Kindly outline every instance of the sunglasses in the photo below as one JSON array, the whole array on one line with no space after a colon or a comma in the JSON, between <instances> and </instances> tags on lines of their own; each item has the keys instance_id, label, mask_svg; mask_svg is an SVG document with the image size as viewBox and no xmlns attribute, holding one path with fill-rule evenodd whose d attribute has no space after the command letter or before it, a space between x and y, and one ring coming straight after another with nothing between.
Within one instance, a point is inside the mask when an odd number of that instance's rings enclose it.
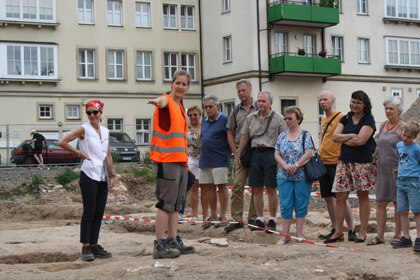
<instances>
[{"instance_id":1,"label":"sunglasses","mask_svg":"<svg viewBox=\"0 0 420 280\"><path fill-rule=\"evenodd\" d=\"M208 105L203 107L206 109L210 109L214 107L216 105Z\"/></svg>"},{"instance_id":2,"label":"sunglasses","mask_svg":"<svg viewBox=\"0 0 420 280\"><path fill-rule=\"evenodd\" d=\"M86 111L86 114L89 116L92 114L96 116L99 112L100 111Z\"/></svg>"},{"instance_id":3,"label":"sunglasses","mask_svg":"<svg viewBox=\"0 0 420 280\"><path fill-rule=\"evenodd\" d=\"M189 117L194 117L192 116L196 117L200 115L197 113L193 113L195 114L188 114Z\"/></svg>"}]
</instances>

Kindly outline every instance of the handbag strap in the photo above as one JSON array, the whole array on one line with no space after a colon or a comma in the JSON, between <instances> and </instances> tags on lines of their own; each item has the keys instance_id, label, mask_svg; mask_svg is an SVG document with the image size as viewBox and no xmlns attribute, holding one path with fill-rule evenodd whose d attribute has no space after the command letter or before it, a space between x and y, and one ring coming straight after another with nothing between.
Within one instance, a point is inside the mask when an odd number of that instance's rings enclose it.
<instances>
[{"instance_id":1,"label":"handbag strap","mask_svg":"<svg viewBox=\"0 0 420 280\"><path fill-rule=\"evenodd\" d=\"M324 131L322 135L321 141L322 143L325 134L329 126L332 122L341 112L338 112L328 123L324 130Z\"/></svg>"},{"instance_id":2,"label":"handbag strap","mask_svg":"<svg viewBox=\"0 0 420 280\"><path fill-rule=\"evenodd\" d=\"M267 126L265 128L262 132L258 134L253 136L254 137L250 137L251 140L252 138L260 136L264 134L268 128L270 124L272 119L276 112L274 111L272 111L272 113L269 117L267 122Z\"/></svg>"},{"instance_id":3,"label":"handbag strap","mask_svg":"<svg viewBox=\"0 0 420 280\"><path fill-rule=\"evenodd\" d=\"M303 152L305 152L305 142L306 134L309 133L308 131L304 130L303 131L302 144L303 148ZM310 136L311 141L313 145L314 152L317 153L317 149L315 147L312 137Z\"/></svg>"}]
</instances>

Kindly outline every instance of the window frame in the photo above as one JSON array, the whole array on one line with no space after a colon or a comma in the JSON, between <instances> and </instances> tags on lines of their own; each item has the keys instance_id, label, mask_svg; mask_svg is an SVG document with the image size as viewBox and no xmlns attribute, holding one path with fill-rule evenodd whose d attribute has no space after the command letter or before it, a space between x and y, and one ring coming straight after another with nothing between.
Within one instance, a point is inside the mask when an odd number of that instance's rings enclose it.
<instances>
[{"instance_id":1,"label":"window frame","mask_svg":"<svg viewBox=\"0 0 420 280\"><path fill-rule=\"evenodd\" d=\"M223 13L227 13L231 12L231 1L229 0L222 0L222 15Z\"/></svg>"},{"instance_id":2,"label":"window frame","mask_svg":"<svg viewBox=\"0 0 420 280\"><path fill-rule=\"evenodd\" d=\"M304 34L303 36L304 42L305 56L312 57L313 57L317 56L316 43L316 41L317 39L315 34ZM309 43L311 43L310 47L309 44ZM307 39L311 38L310 39L310 40ZM312 49L311 50L311 51L308 50Z\"/></svg>"},{"instance_id":3,"label":"window frame","mask_svg":"<svg viewBox=\"0 0 420 280\"><path fill-rule=\"evenodd\" d=\"M136 80L139 81L152 81L153 77L153 55L152 51L142 50L136 50L135 54L136 60ZM150 77L143 77L145 76L144 74L142 78L139 78L139 67L142 67L143 69L143 74L145 73L144 69L147 67L150 67ZM144 55L146 54L150 54L150 65L145 65L144 60ZM138 55L141 54L142 54L142 60L143 64L138 65Z\"/></svg>"},{"instance_id":4,"label":"window frame","mask_svg":"<svg viewBox=\"0 0 420 280\"><path fill-rule=\"evenodd\" d=\"M81 25L91 25L95 24L94 18L94 6L95 0L83 0L83 6L81 9L79 6L79 1L78 4L78 14L77 12L78 18L78 24ZM92 4L91 3L92 8L89 10L91 10L91 17L92 17L90 22L86 20L87 16L87 12L89 9L85 7L87 6L87 4L86 1L90 1ZM80 21L80 14L82 11L84 20L82 21Z\"/></svg>"},{"instance_id":5,"label":"window frame","mask_svg":"<svg viewBox=\"0 0 420 280\"><path fill-rule=\"evenodd\" d=\"M145 146L150 144L151 142L151 119L136 118L136 141L137 145L143 145ZM148 123L148 129L144 129L144 121L147 121ZM148 136L148 140L146 143L144 140L145 137L144 136L146 133ZM139 135L141 135L141 141L139 141ZM138 128L139 124L141 128L139 130ZM138 122L141 121L141 123Z\"/></svg>"},{"instance_id":6,"label":"window frame","mask_svg":"<svg viewBox=\"0 0 420 280\"><path fill-rule=\"evenodd\" d=\"M282 56L288 53L288 34L289 33L280 31L274 33L274 45L275 55L278 56ZM284 38L282 39L283 43L281 45L279 41L280 38ZM282 46L283 49L282 52L280 46Z\"/></svg>"},{"instance_id":7,"label":"window frame","mask_svg":"<svg viewBox=\"0 0 420 280\"><path fill-rule=\"evenodd\" d=\"M151 28L151 3L149 2L136 1L135 4L135 13L136 27L139 28ZM143 17L143 16L147 13L143 11L143 5L147 5L148 9L147 14L147 25L141 25ZM138 7L140 7L140 10L138 10Z\"/></svg>"},{"instance_id":8,"label":"window frame","mask_svg":"<svg viewBox=\"0 0 420 280\"><path fill-rule=\"evenodd\" d=\"M357 40L358 60L358 64L370 64L370 44L369 39L365 38L358 38ZM363 53L362 53L363 51L366 55L366 59L364 61L363 58ZM366 43L365 46L359 44L359 42L364 42ZM366 49L361 49L361 47L365 48Z\"/></svg>"},{"instance_id":9,"label":"window frame","mask_svg":"<svg viewBox=\"0 0 420 280\"><path fill-rule=\"evenodd\" d=\"M411 5L410 0L404 0L405 7L406 11L405 10L406 15L404 16L400 16L401 10L400 12L401 7L399 4L399 0L385 0L384 7L384 12L385 18L407 19L408 20L420 20L420 1L418 0L414 0L416 1L417 9L413 9ZM412 10L416 11L416 17L412 16L411 12L414 11ZM392 10L394 13L393 15L391 12Z\"/></svg>"},{"instance_id":10,"label":"window frame","mask_svg":"<svg viewBox=\"0 0 420 280\"><path fill-rule=\"evenodd\" d=\"M420 39L416 39L396 37L385 37L386 65L400 66L415 67L420 67ZM408 63L401 63L401 42L407 42L408 48ZM396 52L390 48L390 41L396 42ZM390 56L391 52L395 55L394 59L396 58L397 62L391 62ZM418 44L417 53L414 52L413 47L413 43ZM417 56L418 65L412 61L416 59L412 56Z\"/></svg>"},{"instance_id":11,"label":"window frame","mask_svg":"<svg viewBox=\"0 0 420 280\"><path fill-rule=\"evenodd\" d=\"M180 8L181 16L181 30L195 30L195 6L193 5L181 5L181 10ZM192 16L188 16L188 13L186 15L185 12L188 12L188 7L192 9ZM188 24L188 19L192 19L192 27L189 27ZM182 15L183 11L185 8L184 15ZM184 19L184 26L183 23L183 17Z\"/></svg>"},{"instance_id":12,"label":"window frame","mask_svg":"<svg viewBox=\"0 0 420 280\"><path fill-rule=\"evenodd\" d=\"M52 104L39 103L37 107L38 107L38 120L54 120L54 105ZM50 108L49 112L49 116L41 116L43 109L42 111L42 107L49 108Z\"/></svg>"},{"instance_id":13,"label":"window frame","mask_svg":"<svg viewBox=\"0 0 420 280\"><path fill-rule=\"evenodd\" d=\"M85 80L92 80L97 79L96 74L97 73L96 68L96 49L90 48L78 48L77 53L77 63L78 79ZM81 57L81 53L83 50L85 57L84 68L86 75L84 76L81 75L80 66L81 68L81 60L80 62ZM89 52L90 51L94 53L92 55L93 59L93 63L88 62L87 59L87 52ZM89 65L93 65L93 76L88 76L88 69Z\"/></svg>"},{"instance_id":14,"label":"window frame","mask_svg":"<svg viewBox=\"0 0 420 280\"><path fill-rule=\"evenodd\" d=\"M24 18L24 0L14 0L19 2L19 7L18 5L19 13L18 11L19 16L17 17L8 17L8 11L7 13L8 6L5 1L0 1L2 3L4 3L4 11L0 12L0 20L11 21L25 22L42 23L56 23L56 0L50 0L51 2L51 19L42 19L41 16L41 9L43 9L40 4L40 0L34 0L35 2L35 18ZM17 7L17 5L13 5L12 7Z\"/></svg>"},{"instance_id":15,"label":"window frame","mask_svg":"<svg viewBox=\"0 0 420 280\"><path fill-rule=\"evenodd\" d=\"M284 112L283 111L285 107L290 106L299 106L298 97L292 96L281 96L280 99L280 111L283 116L284 116ZM283 100L288 101L294 101L294 105L287 105L283 106L282 103Z\"/></svg>"},{"instance_id":16,"label":"window frame","mask_svg":"<svg viewBox=\"0 0 420 280\"><path fill-rule=\"evenodd\" d=\"M340 59L343 64L344 60L344 40L343 36L331 36L331 54L333 55L337 55L336 52L337 49L339 50L338 58ZM337 48L335 47L337 41L341 43L340 48Z\"/></svg>"},{"instance_id":17,"label":"window frame","mask_svg":"<svg viewBox=\"0 0 420 280\"><path fill-rule=\"evenodd\" d=\"M417 98L420 98L420 89L418 88L417 90L416 88Z\"/></svg>"},{"instance_id":18,"label":"window frame","mask_svg":"<svg viewBox=\"0 0 420 280\"><path fill-rule=\"evenodd\" d=\"M107 22L107 26L123 27L123 1L119 0L107 0ZM118 11L116 9L116 3L118 3L120 4L119 8L120 6L119 14ZM110 3L112 3L112 10L110 11L108 5ZM116 19L118 18L119 15L120 23L121 24L116 23ZM111 12L112 19L110 24L110 20L109 15L110 17L110 12Z\"/></svg>"},{"instance_id":19,"label":"window frame","mask_svg":"<svg viewBox=\"0 0 420 280\"><path fill-rule=\"evenodd\" d=\"M162 16L163 24L163 29L168 30L178 30L178 18L177 14L178 10L177 4L163 4L163 18ZM173 26L171 26L171 17L175 17L175 25ZM174 7L175 9L174 14L171 14L171 7ZM165 17L167 17L167 25L165 25ZM167 16L166 14L165 16L165 12L168 12ZM167 10L165 10L165 8L166 6Z\"/></svg>"},{"instance_id":20,"label":"window frame","mask_svg":"<svg viewBox=\"0 0 420 280\"><path fill-rule=\"evenodd\" d=\"M80 109L80 105L76 104L67 104L65 105L66 111L66 116L65 114L66 120L80 120L81 118ZM69 107L72 107L77 108L77 116L69 116L69 111L70 113Z\"/></svg>"},{"instance_id":21,"label":"window frame","mask_svg":"<svg viewBox=\"0 0 420 280\"><path fill-rule=\"evenodd\" d=\"M401 99L402 101L403 97L403 89L401 88L391 88L391 97L396 97Z\"/></svg>"},{"instance_id":22,"label":"window frame","mask_svg":"<svg viewBox=\"0 0 420 280\"><path fill-rule=\"evenodd\" d=\"M107 128L108 128L110 132L123 132L123 127L124 125L123 118L107 118ZM120 126L120 129L116 129L115 130L116 126ZM117 124L117 122L118 121L121 123ZM110 124L112 127L111 129ZM111 124L110 123L111 121Z\"/></svg>"},{"instance_id":23,"label":"window frame","mask_svg":"<svg viewBox=\"0 0 420 280\"><path fill-rule=\"evenodd\" d=\"M169 52L169 51L163 53L163 59L164 65L163 69L164 73L163 78L164 76L164 81L171 81L173 76L173 75L178 68L179 60L179 56L178 52ZM172 63L172 55L175 55L176 61L175 63ZM169 55L168 64L165 58L165 55ZM167 73L166 69L168 69L168 74L170 74L170 78L166 75Z\"/></svg>"},{"instance_id":24,"label":"window frame","mask_svg":"<svg viewBox=\"0 0 420 280\"><path fill-rule=\"evenodd\" d=\"M112 81L125 80L126 78L126 68L125 70L126 65L125 58L126 60L125 50L117 49L108 49L106 53L107 69L107 79ZM117 53L122 53L122 64L117 64L117 56L116 58ZM118 66L121 66L122 72L122 77L117 77L117 72ZM110 76L110 70L109 72L110 67L113 67L114 74L114 78ZM113 57L113 61L110 61L109 56L110 52L114 53Z\"/></svg>"},{"instance_id":25,"label":"window frame","mask_svg":"<svg viewBox=\"0 0 420 280\"><path fill-rule=\"evenodd\" d=\"M368 15L368 0L357 0L357 14L360 15Z\"/></svg>"},{"instance_id":26,"label":"window frame","mask_svg":"<svg viewBox=\"0 0 420 280\"><path fill-rule=\"evenodd\" d=\"M0 42L0 73L5 73L4 76L0 74L0 78L28 79L29 80L33 79L40 80L54 80L58 79L57 47L55 44L40 44L26 43L4 42ZM36 48L36 60L37 74L26 74L27 61L35 61L32 59L27 59L27 52L25 52L26 48ZM19 66L20 74L9 74L9 62L13 61L9 59L9 47L16 49L19 54L19 60L13 59L14 67L15 68ZM46 74L43 74L43 67L46 67ZM14 50L12 54L16 55L16 50ZM53 73L50 69L51 65L53 68ZM52 60L48 57L52 54Z\"/></svg>"},{"instance_id":27,"label":"window frame","mask_svg":"<svg viewBox=\"0 0 420 280\"><path fill-rule=\"evenodd\" d=\"M232 36L230 35L228 36L224 36L223 39L223 63L231 63L233 62L232 45Z\"/></svg>"},{"instance_id":28,"label":"window frame","mask_svg":"<svg viewBox=\"0 0 420 280\"><path fill-rule=\"evenodd\" d=\"M197 57L196 53L181 53L181 68L189 73L191 77L191 81L196 81L197 79ZM189 58L192 56L193 57L194 65L191 66L189 63L190 62ZM184 55L186 57L185 61L188 63L185 65L183 63L183 59ZM192 73L190 72L191 68L194 72Z\"/></svg>"}]
</instances>

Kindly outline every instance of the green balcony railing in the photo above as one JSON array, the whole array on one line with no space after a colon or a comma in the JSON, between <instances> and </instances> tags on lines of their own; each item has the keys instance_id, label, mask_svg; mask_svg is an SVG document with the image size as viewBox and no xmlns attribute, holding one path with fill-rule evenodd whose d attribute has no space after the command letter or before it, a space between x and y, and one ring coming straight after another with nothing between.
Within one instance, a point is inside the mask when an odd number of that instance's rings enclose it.
<instances>
[{"instance_id":1,"label":"green balcony railing","mask_svg":"<svg viewBox=\"0 0 420 280\"><path fill-rule=\"evenodd\" d=\"M303 26L309 26L326 27L338 24L339 22L339 10L336 8L316 6L314 5L307 5L303 2L289 1L276 1L271 3L268 8L268 22L273 23L292 25Z\"/></svg>"},{"instance_id":2,"label":"green balcony railing","mask_svg":"<svg viewBox=\"0 0 420 280\"><path fill-rule=\"evenodd\" d=\"M273 56L270 60L270 74L296 74L310 76L325 76L341 75L341 60L334 56L321 57L313 56L302 56L295 53L282 53Z\"/></svg>"}]
</instances>

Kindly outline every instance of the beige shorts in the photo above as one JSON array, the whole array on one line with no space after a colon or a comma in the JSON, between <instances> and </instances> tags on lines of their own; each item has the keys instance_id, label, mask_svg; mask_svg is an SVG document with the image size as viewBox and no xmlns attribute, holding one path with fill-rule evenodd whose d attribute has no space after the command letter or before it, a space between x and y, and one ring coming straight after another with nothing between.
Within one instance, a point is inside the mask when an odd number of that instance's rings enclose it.
<instances>
[{"instance_id":1,"label":"beige shorts","mask_svg":"<svg viewBox=\"0 0 420 280\"><path fill-rule=\"evenodd\" d=\"M199 180L200 184L214 184L216 185L227 184L228 180L228 167L220 167L218 168L199 168Z\"/></svg>"}]
</instances>

